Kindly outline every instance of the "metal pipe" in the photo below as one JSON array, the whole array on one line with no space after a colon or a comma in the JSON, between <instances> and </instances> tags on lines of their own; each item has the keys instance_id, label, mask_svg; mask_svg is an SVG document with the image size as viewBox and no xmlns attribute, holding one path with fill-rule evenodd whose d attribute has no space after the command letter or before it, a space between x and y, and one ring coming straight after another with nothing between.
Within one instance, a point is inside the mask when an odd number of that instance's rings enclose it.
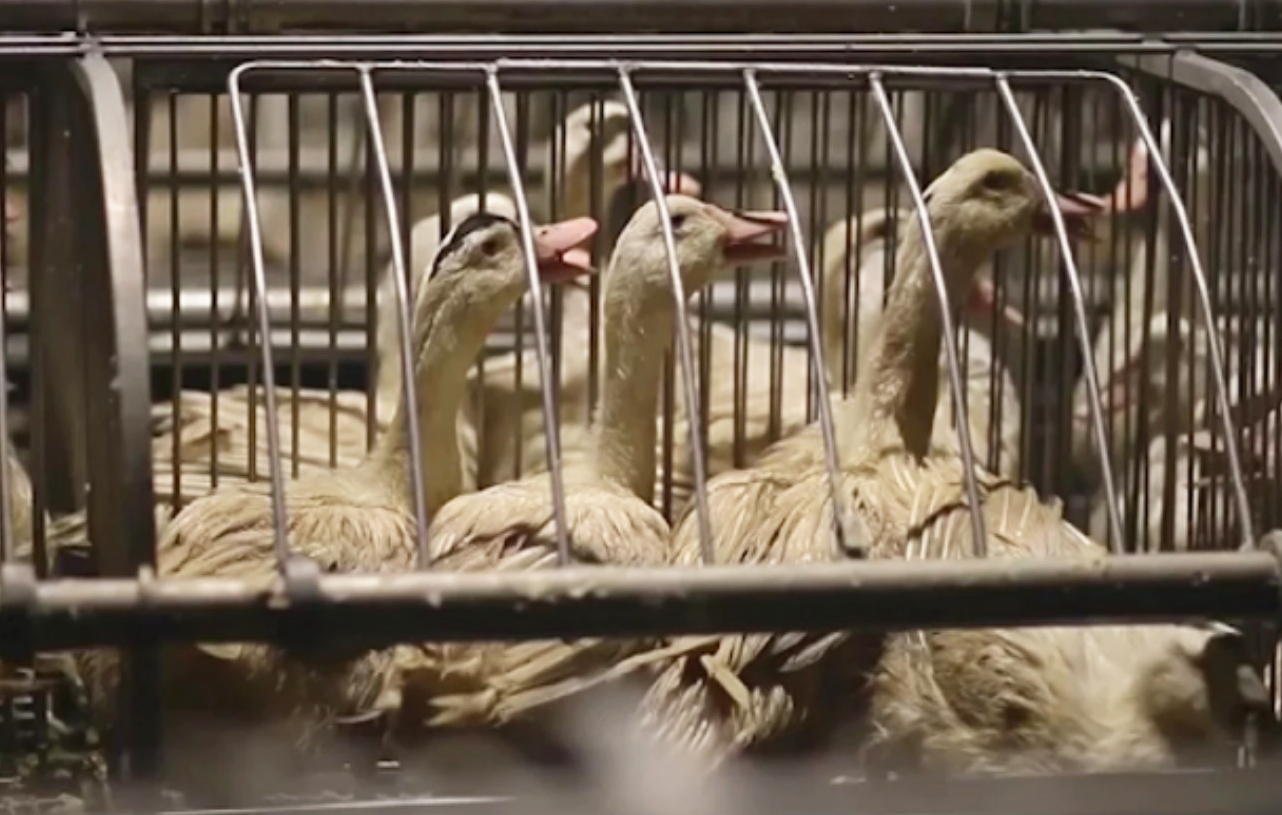
<instances>
[{"instance_id":1,"label":"metal pipe","mask_svg":"<svg viewBox=\"0 0 1282 815\"><path fill-rule=\"evenodd\" d=\"M1023 0L1018 14L1009 13L1010 0L805 0L799 4L765 0L706 0L697 4L675 0L563 0L542 4L535 14L523 0L361 0L219 0L0 0L0 27L7 31L83 30L96 33L140 31L195 34L260 33L293 29L335 29L404 31L615 32L653 31L655 19L661 19L667 31L767 32L806 31L875 32L893 30L956 32L1050 29L1097 29L1211 31L1280 30L1279 15L1265 0L1181 0L1162 15L1152 15L1151 0Z\"/></svg>"},{"instance_id":2,"label":"metal pipe","mask_svg":"<svg viewBox=\"0 0 1282 815\"><path fill-rule=\"evenodd\" d=\"M581 566L507 573L410 572L395 574L323 574L310 601L291 602L283 578L268 587L228 578L59 580L39 583L28 603L0 603L0 644L23 643L42 650L130 644L141 636L166 641L277 641L322 634L328 642L340 633L372 648L404 641L456 641L854 629L881 630L1173 620L1269 618L1280 612L1282 576L1271 552L1237 552L1114 556L1104 559L1011 559L843 562L828 564L633 569Z\"/></svg>"},{"instance_id":3,"label":"metal pipe","mask_svg":"<svg viewBox=\"0 0 1282 815\"><path fill-rule=\"evenodd\" d=\"M241 77L253 65L243 65L232 71L228 78L228 85L248 232L252 280L257 305L256 324L260 338L261 361L263 366L262 383L266 405L271 499L273 524L273 545L278 567L284 573L289 557L283 472L280 460L280 445L270 318L262 233L246 120L241 95Z\"/></svg>"},{"instance_id":4,"label":"metal pipe","mask_svg":"<svg viewBox=\"0 0 1282 815\"><path fill-rule=\"evenodd\" d=\"M394 279L394 291L401 358L402 395L410 458L410 470L418 548L419 568L428 568L430 560L422 439L419 424L418 396L415 381L417 363L412 341L413 327L401 232L389 162L382 131L371 68L357 67L363 101L368 134L376 161L377 169L388 225L392 261L390 271ZM297 441L293 450L297 455Z\"/></svg>"},{"instance_id":5,"label":"metal pipe","mask_svg":"<svg viewBox=\"0 0 1282 815\"><path fill-rule=\"evenodd\" d=\"M678 356L681 368L694 483L695 507L699 536L701 556L705 565L715 562L712 530L707 499L707 470L704 458L703 431L693 419L699 412L699 391L696 379L688 318L687 301L666 194L658 170L658 166L642 117L642 113L628 69L621 66L618 70L619 84L648 179L652 199L657 211L672 290Z\"/></svg>"},{"instance_id":6,"label":"metal pipe","mask_svg":"<svg viewBox=\"0 0 1282 815\"><path fill-rule=\"evenodd\" d=\"M999 95L1010 117L1021 144L1029 158L1034 176L1046 200L1047 210L1052 220L1072 298L1072 303L1079 342L1083 357L1084 375L1090 399L1089 405L1096 447L1098 451L1110 533L1110 548L1115 554L1122 551L1123 542L1119 497L1113 476L1107 432L1104 425L1098 373L1095 367L1081 281L1073 254L1073 248L1067 233L1063 217L1055 201L1055 192L1037 150L1036 144L1019 109L1008 80L1004 75L998 75L995 82Z\"/></svg>"},{"instance_id":7,"label":"metal pipe","mask_svg":"<svg viewBox=\"0 0 1282 815\"><path fill-rule=\"evenodd\" d=\"M770 159L771 172L788 216L799 279L803 294L811 363L818 392L818 418L824 449L824 463L833 505L835 548L838 557L862 551L862 542L855 539L850 520L848 503L843 492L825 358L821 337L820 322L807 242L801 228L798 212L782 157L768 119L754 72L746 69L743 74L743 81Z\"/></svg>"},{"instance_id":8,"label":"metal pipe","mask_svg":"<svg viewBox=\"0 0 1282 815\"><path fill-rule=\"evenodd\" d=\"M987 555L986 527L976 479L976 469L969 424L965 390L956 343L956 332L947 285L926 202L913 168L880 74L875 72L869 78L875 99L884 121L889 142L893 148L898 169L906 183L922 233L923 243L932 273L932 281L939 299L942 341L946 359L950 389L957 421L957 432L964 471L964 484L971 522L974 555L981 558Z\"/></svg>"},{"instance_id":9,"label":"metal pipe","mask_svg":"<svg viewBox=\"0 0 1282 815\"><path fill-rule=\"evenodd\" d=\"M553 515L559 562L562 567L569 564L571 559L565 502L564 477L561 464L560 429L556 419L556 388L551 361L532 222L515 145L508 123L497 70L490 66L484 74L502 150L509 173L513 198L517 209L521 244L524 255L535 330L535 347L539 370L541 404L546 431L545 442L547 469L550 479Z\"/></svg>"}]
</instances>

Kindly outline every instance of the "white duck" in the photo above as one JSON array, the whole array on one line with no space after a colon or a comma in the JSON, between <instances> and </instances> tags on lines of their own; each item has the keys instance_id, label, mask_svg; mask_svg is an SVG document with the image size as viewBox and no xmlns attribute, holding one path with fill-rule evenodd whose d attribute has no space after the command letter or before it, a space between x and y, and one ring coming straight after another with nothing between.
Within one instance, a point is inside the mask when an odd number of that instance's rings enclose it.
<instances>
[{"instance_id":1,"label":"white duck","mask_svg":"<svg viewBox=\"0 0 1282 815\"><path fill-rule=\"evenodd\" d=\"M464 489L454 430L459 400L463 397L467 371L492 326L526 289L527 272L515 223L484 212L462 221L448 236L416 301L416 387L425 461L422 465L427 512L432 513ZM373 715L399 706L400 685L390 651L316 661L262 645L205 645L176 649L167 665L166 703L176 710L202 718L240 722L244 728L275 725L301 743L342 716ZM401 571L414 568L417 546L404 404L367 458L355 467L310 475L289 484L286 493L288 538L291 551L317 561L324 571ZM192 502L169 524L158 550L158 572L166 577L217 576L240 578L268 585L276 578L272 504L264 495L233 486ZM588 270L588 254L577 246L597 229L592 219L577 219L539 229L536 244L540 274L549 282L560 282ZM91 651L83 661L90 685L105 693L115 683L115 658Z\"/></svg>"},{"instance_id":2,"label":"white duck","mask_svg":"<svg viewBox=\"0 0 1282 815\"><path fill-rule=\"evenodd\" d=\"M260 480L269 470L265 403L260 388L252 395L242 384L214 394L198 391L183 391L176 411L171 403L154 407L155 433L153 455L157 501L179 505L218 486L249 482L251 470L250 438L254 438L253 469ZM300 475L359 464L367 452L369 404L364 393L343 390L332 396L327 390L276 388L283 463L292 474ZM564 145L561 218L588 216L593 203L591 158L600 148L602 159L598 193L602 204L629 180L645 177L637 160L629 161L627 110L620 102L602 103L595 121L592 104L573 110L548 144L549 152ZM477 428L484 425L502 446L502 435L518 432L506 411L515 403L513 366L501 358L486 364L483 400L475 398L482 387L471 373L459 423L459 438L468 486L476 485ZM391 278L385 270L378 294L378 365L376 432L386 430L398 397L400 348ZM424 274L440 238L441 220L439 212L418 222L411 231L409 260ZM480 195L465 195L451 202L450 223L455 225L478 209ZM514 218L516 207L509 196L492 190L485 195L486 210ZM697 189L697 183L682 174L665 174L665 183L679 190ZM537 366L527 365L524 389L532 389L534 410L538 412ZM268 486L259 480L246 487L265 494ZM568 315L580 300L566 298ZM296 412L298 444L293 443ZM581 299L585 320L587 299ZM477 412L487 414L478 422Z\"/></svg>"},{"instance_id":3,"label":"white duck","mask_svg":"<svg viewBox=\"0 0 1282 815\"><path fill-rule=\"evenodd\" d=\"M855 512L853 527L864 546L879 555L891 550L919 523L929 523L923 509L942 495L954 500L960 492L954 444L931 445L938 390L941 325L920 222L912 218L898 253L899 268L878 330L872 336L853 396L839 405L837 415L842 488ZM856 674L867 665L869 642L844 635L702 638L704 645L672 661L657 679L645 704L646 719L663 740L716 762L742 750L763 747L823 729L833 722ZM823 561L833 557L829 481L816 453L799 468L797 455L767 451L756 469L727 473L708 484L717 564ZM1011 156L992 150L979 150L961 158L925 191L935 238L951 294L960 302L980 267L998 250L1048 223L1031 175ZM678 565L700 562L694 516L686 515L673 532L672 559ZM1082 205L1064 204L1068 215L1085 214ZM933 471L931 462L944 462L954 470ZM799 447L786 439L777 448Z\"/></svg>"},{"instance_id":4,"label":"white duck","mask_svg":"<svg viewBox=\"0 0 1282 815\"><path fill-rule=\"evenodd\" d=\"M606 362L602 412L591 447L567 461L564 471L566 522L572 557L579 564L656 565L663 562L670 528L652 505L655 465L655 409L665 356L673 336L675 309L658 208L653 201L639 209L618 239L605 290ZM473 644L424 647L416 670L409 673L411 689L417 675L422 708L408 718L431 725L499 725L574 690L642 644L615 640L578 640L496 645ZM452 500L435 516L431 530L434 567L453 570L554 568L558 557L549 478L539 474ZM704 288L726 265L779 255L779 247L755 241L783 227L787 220L779 213L734 214L687 196L667 196L667 203L685 294Z\"/></svg>"}]
</instances>

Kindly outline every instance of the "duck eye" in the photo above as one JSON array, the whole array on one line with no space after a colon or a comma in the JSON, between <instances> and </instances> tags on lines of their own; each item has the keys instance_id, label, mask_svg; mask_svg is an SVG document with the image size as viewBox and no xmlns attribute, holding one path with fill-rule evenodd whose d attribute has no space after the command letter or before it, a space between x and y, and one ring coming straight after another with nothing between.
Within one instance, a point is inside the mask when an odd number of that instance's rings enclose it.
<instances>
[{"instance_id":1,"label":"duck eye","mask_svg":"<svg viewBox=\"0 0 1282 815\"><path fill-rule=\"evenodd\" d=\"M997 191L1008 189L1011 185L1011 178L1008 174L993 170L985 174L981 182L984 187L990 190Z\"/></svg>"},{"instance_id":2,"label":"duck eye","mask_svg":"<svg viewBox=\"0 0 1282 815\"><path fill-rule=\"evenodd\" d=\"M671 216L670 223L673 231L679 231L685 223L687 215L682 214Z\"/></svg>"},{"instance_id":3,"label":"duck eye","mask_svg":"<svg viewBox=\"0 0 1282 815\"><path fill-rule=\"evenodd\" d=\"M499 241L495 238L489 238L482 243L480 248L483 254L488 257L492 257L498 253L499 249Z\"/></svg>"}]
</instances>

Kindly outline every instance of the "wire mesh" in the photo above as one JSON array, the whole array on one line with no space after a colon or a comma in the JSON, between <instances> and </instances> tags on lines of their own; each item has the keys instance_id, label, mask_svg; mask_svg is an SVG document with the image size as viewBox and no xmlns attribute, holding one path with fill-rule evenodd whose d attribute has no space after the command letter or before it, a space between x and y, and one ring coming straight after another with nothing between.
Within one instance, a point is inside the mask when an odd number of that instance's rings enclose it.
<instances>
[{"instance_id":1,"label":"wire mesh","mask_svg":"<svg viewBox=\"0 0 1282 815\"><path fill-rule=\"evenodd\" d=\"M310 156L311 166L259 174L264 200L279 202L281 228L266 228L268 257L277 257L283 274L297 274L299 286L269 285L268 300L279 303L271 315L274 326L289 324L289 341L278 344L289 357L291 379L303 372L317 382L320 366L328 368L328 399L309 404L310 393L299 385L288 410L290 444L308 419L300 415L313 407L328 425L321 460L310 460L306 450L290 449L285 452L292 474L340 462L340 449L357 459L381 421L371 399L364 399L365 445L354 432L347 436L343 419L356 416L334 408L343 403L360 412L358 393L338 387L339 370L354 370L366 344L361 342L361 325L370 326L374 314L359 315L363 295L357 282L349 281L341 303L335 303L326 288L339 292L343 275L324 271L326 254L342 254L339 244L361 241L367 249L349 246L349 256L366 255L366 278L376 278L380 270L374 259L388 251L381 217L362 201L359 177L371 178L372 169L347 160L358 156L360 147L340 151L337 137L347 126L351 143L359 141L351 125L341 125L338 110L346 92L330 90L313 93L263 94L262 99L288 111L288 98L297 98L299 107L329 104L329 117L337 126L325 137L330 143L326 156ZM1072 376L1046 377L1046 368L1075 370L1085 363L1082 354L1069 346L1074 339L1072 310L1055 313L1073 301L1072 292L1063 288L1072 277L1030 273L1032 268L1053 265L1044 245L1032 244L1014 256L999 258L989 295L994 302L983 333L972 327L958 334L963 356L981 358L987 344L997 343L1003 363L986 371L968 372L969 392L979 395L987 409L987 428L976 441L980 459L992 468L1006 472L1008 462L1015 465L1011 475L1029 477L1044 491L1069 496L1071 515L1086 526L1091 510L1080 511L1080 504L1106 506L1108 489L1097 469L1106 458L1114 468L1122 463L1114 456L1102 458L1088 447L1099 442L1090 431L1089 398L1073 400ZM695 415L708 415L708 469L710 476L732 464L745 465L769 442L798 428L818 412L811 380L803 385L798 381L811 365L805 348L798 346L805 323L797 319L803 299L797 283L778 270L767 283L738 272L735 281L717 284L695 302L700 329L696 333L699 380L711 379L718 338L729 339L731 378L725 450L718 449L717 395L709 389ZM773 85L760 95L773 106L780 152L795 196L799 222L817 232L844 219L832 217L841 211L857 217L881 204L892 211L886 233L899 229L895 212L901 193L888 164L890 146L872 110L869 90L833 89L821 81L801 90L808 80L791 79L781 84L771 77ZM656 123L650 129L665 163L676 162L672 169L698 176L712 198L721 190L731 190L735 205L773 204L761 135L756 127L746 91L716 84L701 90L674 89L668 80L653 88L642 86L639 95ZM413 223L414 209L436 207L468 188L479 194L502 184L499 166L481 166L479 161L501 153L492 132L485 146L472 149L467 168L459 166L459 144L490 120L478 91L454 88L397 90L380 94L380 109L403 123L427 120L412 111L454 114L436 127L437 146L418 147L410 138L389 146L392 176L402 199L409 204L405 223ZM1039 144L1048 173L1106 195L1109 181L1117 181L1137 135L1123 99L1110 90L1081 86L1070 89L1024 86L1012 93L1027 119L1030 138ZM907 112L916 126L903 127L908 153L920 156L918 174L927 178L962 148L986 143L1010 147L1013 133L1003 112L1004 104L995 90L978 90L973 81L949 94L936 90L891 89L889 96L901 120ZM1103 239L1079 251L1084 313L1093 323L1114 299L1136 306L1148 301L1125 269L1136 266L1132 259L1158 225L1145 220L1158 203L1142 211L1111 216ZM1120 381L1129 369L1117 345L1137 347L1146 365L1151 365L1148 334L1136 326L1140 317L1109 321L1093 340L1110 438L1121 435L1125 450L1154 397L1150 386L1132 387ZM595 299L586 306L587 359L565 361L564 345L575 329L564 326L567 309L575 317L574 308L561 303L559 319L548 330L555 338L552 369L561 385L557 409L560 424L586 424L588 407L597 390L595 355L599 316ZM519 154L540 140L531 127L535 118L546 131L579 100L596 100L589 118L604 114L602 89L580 89L584 83L561 82L562 90L543 90L525 76L504 91ZM604 191L591 179L575 178L575 172L595 176L601 152L593 149L586 167L564 157L570 137L562 128L555 144L548 140L549 161L542 167L526 167L529 172L552 171L545 181L549 212L558 215L585 211L587 205L604 218L606 197L614 198L614 188ZM667 382L662 403L663 470L658 489L668 513L676 514L691 489L690 452L681 450L686 411L673 382ZM524 421L507 415L501 433L479 433L478 477L482 485L540 469L546 460L538 444L520 443ZM528 307L523 305L489 342L493 353L517 352L478 366L477 383L502 375L524 392L537 380L537 365L527 352L531 339ZM232 475L237 467L212 443L200 460L187 453L181 466L171 467L175 448L171 441L169 451L162 453L157 483L181 505L188 497L180 484L200 474L192 484L193 496ZM849 340L832 355L844 358L827 366L840 374L830 384L843 389L853 380L860 344L861 316L841 307L839 331L824 334ZM289 252L290 211L319 205L341 221L340 210L347 212L347 225L306 221L309 235L324 232L324 238L299 241L299 252ZM854 259L867 251L851 217L846 228L854 250L841 254L844 282L847 300L863 301L865 281L877 275L856 275ZM1128 457L1118 493L1122 503L1136 510L1119 515L1151 515L1154 505L1135 499L1135 490L1149 479L1139 457ZM1113 546L1119 536L1126 549L1184 548L1162 540L1143 544L1138 533L1148 527L1144 519L1120 517L1122 529L1092 527ZM1217 535L1244 532L1233 520L1242 507L1221 478L1215 518L1222 519ZM1175 343L1169 364L1173 372L1190 371L1182 388L1207 388L1209 372L1193 370L1192 357ZM1137 86L1151 91L1140 99L1149 110L1180 90L1138 77ZM205 272L211 281L209 301L242 302L246 295L227 291L222 274ZM479 384L472 409L484 416L492 397L493 386ZM206 423L228 396L224 386L205 398ZM1193 338L1197 358L1205 363L1211 358L1208 333L1198 332ZM1179 299L1179 320L1202 321L1189 298ZM239 454L248 460L239 465L259 474L268 457ZM209 147L208 170L222 168L230 157ZM261 447L260 409L244 419ZM565 201L577 185L591 187L588 197L597 201ZM814 240L813 259L819 266L834 253ZM1089 124L1098 138L1067 137L1071 126L1084 127ZM1172 238L1169 257L1179 264L1189 253ZM1211 109L1214 101L1186 94L1193 109ZM221 359L209 369L221 385L228 374ZM219 253L235 254L212 241L205 260L220 259ZM1231 345L1226 361L1230 370L1245 359L1240 352L1234 360L1233 349L1252 345ZM1266 391L1262 384L1239 385L1239 397ZM1007 317L1018 312L1030 331L1017 331ZM219 226L239 219L220 213L211 221ZM887 274L895 256L893 246L883 252ZM723 317L734 335L717 331L717 317ZM343 325L349 325L346 355L339 337ZM1187 160L1176 154L1170 165L1175 174ZM194 198L189 204L171 206L182 213L197 209ZM409 135L409 128L393 126L385 129L395 135ZM1220 405L1198 427L1225 414ZM673 145L663 141L661 130L674 130ZM287 147L302 138L296 134L292 139L272 136ZM1259 446L1260 429L1251 427L1251 444ZM1215 253L1220 244L1203 241L1207 255ZM1221 432L1213 454L1225 457ZM431 126L418 128L420 143L429 136ZM863 129L842 139L842 126ZM1127 397L1126 411L1112 395L1118 392ZM316 275L338 277L327 288ZM1150 427L1140 444L1152 444L1153 431ZM924 126L942 137L923 139ZM324 189L309 193L304 178ZM359 211L368 213L363 217L370 230L361 230ZM751 404L759 391L764 409ZM1193 479L1183 480L1186 492L1194 488ZM273 206L265 206L266 219L271 223ZM174 328L172 338L192 336ZM1101 359L1105 349L1120 360ZM407 179L406 167L422 181ZM637 153L629 137L626 153ZM447 228L451 218L441 218L440 229ZM237 344L225 336L218 346ZM176 402L171 410L179 416L184 412ZM179 388L180 400L194 398ZM1121 279L1115 293L1109 279ZM564 299L574 300L579 292L569 292ZM1226 499L1238 504L1229 513ZM1268 324L1263 314L1256 316L1261 325ZM212 348L212 354L223 355L223 348ZM876 286L884 292L886 276ZM460 117L463 106L474 112ZM212 190L212 176L203 183ZM297 257L318 252L322 257ZM1095 512L1102 522L1108 513ZM289 149L281 157L287 166ZM166 318L174 326L183 320ZM1263 295L1252 302L1268 302ZM1200 200L1194 190L1189 200ZM1266 185L1269 174L1259 176Z\"/></svg>"}]
</instances>

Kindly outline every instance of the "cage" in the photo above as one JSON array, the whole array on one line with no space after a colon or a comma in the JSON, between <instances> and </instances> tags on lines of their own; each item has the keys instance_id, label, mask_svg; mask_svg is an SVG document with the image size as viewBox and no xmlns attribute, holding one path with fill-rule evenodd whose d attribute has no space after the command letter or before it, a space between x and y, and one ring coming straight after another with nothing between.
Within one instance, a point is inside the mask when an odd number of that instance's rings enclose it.
<instances>
[{"instance_id":1,"label":"cage","mask_svg":"<svg viewBox=\"0 0 1282 815\"><path fill-rule=\"evenodd\" d=\"M314 649L319 631L371 643L919 627L1203 618L1270 621L1277 613L1278 564L1259 534L1278 525L1271 499L1279 474L1275 263L1280 239L1270 217L1282 168L1278 102L1256 64L1226 48L1121 37L1041 35L900 42L854 37L447 38L258 36L220 39L109 36L87 55L56 37L13 45L14 104L6 107L5 203L22 235L6 242L7 351L16 386L2 426L28 455L35 495L26 506L8 475L6 567L0 583L0 640L16 660L47 649L117 646L124 660L112 734L117 778L153 778L161 756L160 642L268 640ZM402 411L412 414L444 396L430 385L400 393L398 377L416 339L409 318L438 244L462 218L449 213L463 195L514 203L521 242L534 247L534 224L593 217L592 262L603 273L635 208L668 186L735 211L782 210L787 257L758 270L734 269L691 296L658 379L654 504L667 524L694 517L697 539L718 524L707 482L735 468L751 468L770 443L817 426L827 486L840 484L841 400L853 393L899 253L894 237L910 226L929 183L965 152L985 145L1012 153L1033 171L1039 193L1079 189L1108 201L1092 242L1072 246L1064 223L995 257L978 311L945 333L937 432L956 432L956 455L1063 502L1065 517L1114 553L1106 563L788 563L750 569L716 561L681 569L564 568L466 576L431 564L426 502L409 507L415 537L392 576L323 574L288 556L285 507L298 480L359 466ZM572 473L605 390L603 299L609 276L600 272L583 285L527 293L487 337L461 407L475 429L471 476L483 488L551 468L542 561L573 560ZM261 562L270 587L213 572L183 581L156 579L156 543L186 505L221 487L258 495L268 508ZM1152 778L1004 780L998 790L823 784L827 800L896 810L945 793L958 808L1019 810L1078 784L1084 799L1132 801ZM424 496L441 441L407 424L410 494ZM727 805L751 810L809 798L790 781L767 776ZM977 509L986 482L965 466L967 540L986 541L994 519ZM1163 804L1204 808L1216 782L1169 775ZM1270 723L1256 720L1243 738L1250 761L1260 760ZM1276 700L1268 626L1252 641ZM32 527L34 575L21 569L21 511ZM435 801L448 808L502 807L501 796ZM341 756L370 788L379 761ZM1266 773L1240 771L1244 801ZM671 227L656 237L676 257ZM419 797L380 806L432 805Z\"/></svg>"}]
</instances>

